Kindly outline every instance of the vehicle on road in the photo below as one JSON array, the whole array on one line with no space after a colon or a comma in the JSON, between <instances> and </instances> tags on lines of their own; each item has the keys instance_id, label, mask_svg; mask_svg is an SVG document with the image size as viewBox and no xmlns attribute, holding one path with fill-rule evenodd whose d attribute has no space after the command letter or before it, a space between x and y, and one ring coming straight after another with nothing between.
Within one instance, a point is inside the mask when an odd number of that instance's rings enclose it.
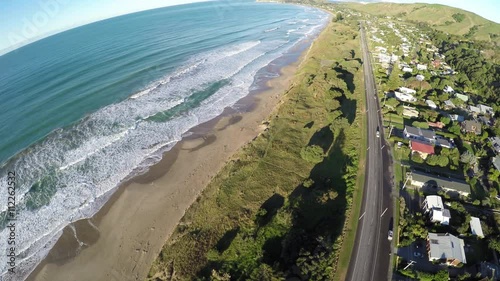
<instances>
[{"instance_id":1,"label":"vehicle on road","mask_svg":"<svg viewBox=\"0 0 500 281\"><path fill-rule=\"evenodd\" d=\"M388 239L390 242L393 238L393 231L391 230L389 230L388 235Z\"/></svg>"},{"instance_id":2,"label":"vehicle on road","mask_svg":"<svg viewBox=\"0 0 500 281\"><path fill-rule=\"evenodd\" d=\"M379 127L377 127L376 136L377 138L381 136L380 135Z\"/></svg>"}]
</instances>

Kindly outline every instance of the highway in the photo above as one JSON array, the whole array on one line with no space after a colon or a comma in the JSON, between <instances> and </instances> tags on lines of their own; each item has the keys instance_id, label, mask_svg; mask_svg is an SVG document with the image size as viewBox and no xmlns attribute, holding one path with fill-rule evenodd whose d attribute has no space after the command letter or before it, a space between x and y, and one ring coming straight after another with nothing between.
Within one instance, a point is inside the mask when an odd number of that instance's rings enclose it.
<instances>
[{"instance_id":1,"label":"highway","mask_svg":"<svg viewBox=\"0 0 500 281\"><path fill-rule=\"evenodd\" d=\"M384 137L384 129L382 125L379 100L376 94L376 85L363 25L365 23L360 23L361 43L363 58L363 67L366 96L367 135L368 139L364 191L359 221L354 248L352 253L346 280L355 281L381 281L390 279L389 268L391 256L391 243L388 239L388 233L393 216L393 205L391 196L392 188L392 163ZM377 127L380 131L380 137L377 137Z\"/></svg>"}]
</instances>

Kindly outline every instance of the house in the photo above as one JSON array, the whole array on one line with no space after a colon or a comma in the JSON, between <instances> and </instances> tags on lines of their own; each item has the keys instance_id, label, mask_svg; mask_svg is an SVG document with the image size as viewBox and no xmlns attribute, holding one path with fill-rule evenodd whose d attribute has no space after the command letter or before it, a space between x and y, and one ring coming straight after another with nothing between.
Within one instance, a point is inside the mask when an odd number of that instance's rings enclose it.
<instances>
[{"instance_id":1,"label":"house","mask_svg":"<svg viewBox=\"0 0 500 281\"><path fill-rule=\"evenodd\" d=\"M405 94L413 95L416 94L416 90L415 90L408 88L404 87L400 87L399 90L401 92Z\"/></svg>"},{"instance_id":2,"label":"house","mask_svg":"<svg viewBox=\"0 0 500 281\"><path fill-rule=\"evenodd\" d=\"M411 179L411 185L420 188L428 188L437 189L439 188L447 192L452 192L457 193L466 197L471 191L469 184L464 181L430 174L415 170L412 170L410 175Z\"/></svg>"},{"instance_id":3,"label":"house","mask_svg":"<svg viewBox=\"0 0 500 281\"><path fill-rule=\"evenodd\" d=\"M492 159L492 163L495 168L500 171L500 157L493 157Z\"/></svg>"},{"instance_id":4,"label":"house","mask_svg":"<svg viewBox=\"0 0 500 281\"><path fill-rule=\"evenodd\" d=\"M393 62L398 61L399 57L397 55L393 54L391 54L391 61Z\"/></svg>"},{"instance_id":5,"label":"house","mask_svg":"<svg viewBox=\"0 0 500 281\"><path fill-rule=\"evenodd\" d=\"M481 109L480 111L479 107L474 106L470 105L468 107L469 112L474 116L476 116L481 113Z\"/></svg>"},{"instance_id":6,"label":"house","mask_svg":"<svg viewBox=\"0 0 500 281\"><path fill-rule=\"evenodd\" d=\"M475 133L476 135L480 135L482 131L481 130L481 125L479 122L471 120L466 120L460 124L463 132L468 133Z\"/></svg>"},{"instance_id":7,"label":"house","mask_svg":"<svg viewBox=\"0 0 500 281\"><path fill-rule=\"evenodd\" d=\"M436 136L434 131L425 129L418 128L410 126L405 126L404 133L405 138L412 139L414 139L426 142L432 144L434 141Z\"/></svg>"},{"instance_id":8,"label":"house","mask_svg":"<svg viewBox=\"0 0 500 281\"><path fill-rule=\"evenodd\" d=\"M397 99L404 102L416 102L417 100L413 95L399 92L397 91L395 91L394 94L396 99Z\"/></svg>"},{"instance_id":9,"label":"house","mask_svg":"<svg viewBox=\"0 0 500 281\"><path fill-rule=\"evenodd\" d=\"M451 218L450 211L444 207L443 202L441 197L436 195L431 195L426 197L422 205L424 213L428 215L432 223L433 222L438 222L443 225L448 225Z\"/></svg>"},{"instance_id":10,"label":"house","mask_svg":"<svg viewBox=\"0 0 500 281\"><path fill-rule=\"evenodd\" d=\"M407 106L403 106L403 116L409 117L412 118L418 118L419 114L418 110L415 109L415 108Z\"/></svg>"},{"instance_id":11,"label":"house","mask_svg":"<svg viewBox=\"0 0 500 281\"><path fill-rule=\"evenodd\" d=\"M440 64L441 66L441 61L439 60L434 60L433 59L432 64L434 68L439 68Z\"/></svg>"},{"instance_id":12,"label":"house","mask_svg":"<svg viewBox=\"0 0 500 281\"><path fill-rule=\"evenodd\" d=\"M444 137L440 136L436 136L435 143L436 147L437 146L448 148L454 148L454 144L453 140L449 140Z\"/></svg>"},{"instance_id":13,"label":"house","mask_svg":"<svg viewBox=\"0 0 500 281\"><path fill-rule=\"evenodd\" d=\"M457 93L455 94L456 98L463 100L465 102L467 102L469 100L469 96L463 94Z\"/></svg>"},{"instance_id":14,"label":"house","mask_svg":"<svg viewBox=\"0 0 500 281\"><path fill-rule=\"evenodd\" d=\"M493 137L488 138L494 151L498 154L500 154L500 138L497 136Z\"/></svg>"},{"instance_id":15,"label":"house","mask_svg":"<svg viewBox=\"0 0 500 281\"><path fill-rule=\"evenodd\" d=\"M480 221L480 219L476 217L471 217L470 225L471 233L476 236L480 238L484 238L484 233L483 235L482 227Z\"/></svg>"},{"instance_id":16,"label":"house","mask_svg":"<svg viewBox=\"0 0 500 281\"><path fill-rule=\"evenodd\" d=\"M492 263L482 261L480 264L479 272L480 272L482 278L488 278L488 280L500 280L500 266Z\"/></svg>"},{"instance_id":17,"label":"house","mask_svg":"<svg viewBox=\"0 0 500 281\"><path fill-rule=\"evenodd\" d=\"M415 152L420 154L420 156L424 159L426 159L429 154L434 154L434 146L433 146L429 144L417 141L410 141L409 144L409 146L413 154Z\"/></svg>"},{"instance_id":18,"label":"house","mask_svg":"<svg viewBox=\"0 0 500 281\"><path fill-rule=\"evenodd\" d=\"M433 109L437 109L437 105L431 100L427 100L425 101L428 106Z\"/></svg>"},{"instance_id":19,"label":"house","mask_svg":"<svg viewBox=\"0 0 500 281\"><path fill-rule=\"evenodd\" d=\"M447 233L430 233L429 231L427 239L427 249L428 253L429 261L439 260L451 266L457 266L461 264L466 264L466 259L463 240L451 234Z\"/></svg>"},{"instance_id":20,"label":"house","mask_svg":"<svg viewBox=\"0 0 500 281\"><path fill-rule=\"evenodd\" d=\"M494 112L493 108L485 105L479 104L478 107L481 113L484 114L494 116Z\"/></svg>"},{"instance_id":21,"label":"house","mask_svg":"<svg viewBox=\"0 0 500 281\"><path fill-rule=\"evenodd\" d=\"M454 89L450 86L447 85L443 90L445 93L449 93L450 94L454 93Z\"/></svg>"},{"instance_id":22,"label":"house","mask_svg":"<svg viewBox=\"0 0 500 281\"><path fill-rule=\"evenodd\" d=\"M387 52L387 48L379 46L376 46L375 49L381 53L385 53Z\"/></svg>"},{"instance_id":23,"label":"house","mask_svg":"<svg viewBox=\"0 0 500 281\"><path fill-rule=\"evenodd\" d=\"M427 123L429 126L430 127L442 129L445 125L444 123L437 121L439 122L432 122L428 121Z\"/></svg>"},{"instance_id":24,"label":"house","mask_svg":"<svg viewBox=\"0 0 500 281\"><path fill-rule=\"evenodd\" d=\"M493 119L489 118L486 116L480 116L476 119L478 119L478 121L486 126L493 126L494 124L494 123Z\"/></svg>"},{"instance_id":25,"label":"house","mask_svg":"<svg viewBox=\"0 0 500 281\"><path fill-rule=\"evenodd\" d=\"M413 71L413 69L409 67L403 67L402 71L408 73L412 73Z\"/></svg>"},{"instance_id":26,"label":"house","mask_svg":"<svg viewBox=\"0 0 500 281\"><path fill-rule=\"evenodd\" d=\"M462 122L465 120L464 116L459 115L455 114L451 114L449 115L448 115L451 121L455 121Z\"/></svg>"},{"instance_id":27,"label":"house","mask_svg":"<svg viewBox=\"0 0 500 281\"><path fill-rule=\"evenodd\" d=\"M445 102L444 100L444 105L445 103L444 108L446 109L450 109L455 108L455 107L454 103L450 100L446 100Z\"/></svg>"},{"instance_id":28,"label":"house","mask_svg":"<svg viewBox=\"0 0 500 281\"><path fill-rule=\"evenodd\" d=\"M419 64L418 63L416 67L417 69L418 70L427 70L427 65Z\"/></svg>"},{"instance_id":29,"label":"house","mask_svg":"<svg viewBox=\"0 0 500 281\"><path fill-rule=\"evenodd\" d=\"M416 75L417 82L418 81L424 81L425 80L425 76L423 75L420 74Z\"/></svg>"}]
</instances>

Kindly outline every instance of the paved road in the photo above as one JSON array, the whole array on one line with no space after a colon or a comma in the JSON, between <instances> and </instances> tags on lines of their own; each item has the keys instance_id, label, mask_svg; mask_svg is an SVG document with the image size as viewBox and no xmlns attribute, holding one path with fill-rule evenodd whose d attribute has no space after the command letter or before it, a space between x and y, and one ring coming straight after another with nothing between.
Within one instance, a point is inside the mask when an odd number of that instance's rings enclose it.
<instances>
[{"instance_id":1,"label":"paved road","mask_svg":"<svg viewBox=\"0 0 500 281\"><path fill-rule=\"evenodd\" d=\"M361 27L361 40L363 56L363 66L366 94L368 142L365 177L365 184L361 212L362 216L359 221L356 239L350 262L347 280L354 281L381 281L390 279L389 268L391 253L391 244L388 238L388 233L393 214L393 207L391 198L392 184L391 163L384 138L384 132L379 111L380 107L376 92L376 86L362 22ZM378 127L380 131L380 137L375 136Z\"/></svg>"}]
</instances>

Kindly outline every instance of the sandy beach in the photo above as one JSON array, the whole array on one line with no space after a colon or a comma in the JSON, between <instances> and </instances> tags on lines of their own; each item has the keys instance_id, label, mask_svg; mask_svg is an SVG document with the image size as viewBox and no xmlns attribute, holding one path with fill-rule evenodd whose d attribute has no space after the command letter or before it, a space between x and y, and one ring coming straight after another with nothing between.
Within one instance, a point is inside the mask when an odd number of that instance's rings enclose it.
<instances>
[{"instance_id":1,"label":"sandy beach","mask_svg":"<svg viewBox=\"0 0 500 281\"><path fill-rule=\"evenodd\" d=\"M227 109L220 117L191 129L192 134L176 144L174 148L167 152L159 163L152 167L148 173L138 177L120 187L102 209L92 218L79 221L64 229L64 233L42 263L34 270L27 280L47 281L112 280L144 280L155 258L185 212L211 180L239 148L248 143L266 128L263 123L280 102L280 97L289 86L292 78L304 56L305 50L299 58L280 70L281 76L267 82L268 89L248 96L237 103L238 113L233 109Z\"/></svg>"}]
</instances>

